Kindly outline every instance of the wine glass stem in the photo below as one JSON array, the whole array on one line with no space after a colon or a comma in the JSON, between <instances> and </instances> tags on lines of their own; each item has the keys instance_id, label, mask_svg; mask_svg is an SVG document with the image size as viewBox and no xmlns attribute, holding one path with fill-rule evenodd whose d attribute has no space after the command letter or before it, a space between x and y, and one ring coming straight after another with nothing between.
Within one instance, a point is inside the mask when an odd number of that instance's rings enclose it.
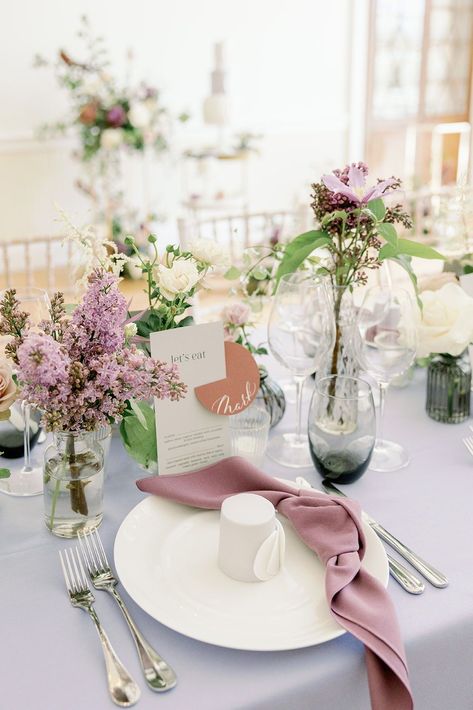
<instances>
[{"instance_id":1,"label":"wine glass stem","mask_svg":"<svg viewBox=\"0 0 473 710\"><path fill-rule=\"evenodd\" d=\"M389 383L383 382L379 382L379 391L380 395L379 404L379 415L378 430L378 434L377 438L381 441L383 439L384 427L384 419L385 405L386 395Z\"/></svg>"},{"instance_id":2,"label":"wine glass stem","mask_svg":"<svg viewBox=\"0 0 473 710\"><path fill-rule=\"evenodd\" d=\"M305 380L305 376L301 376L295 375L294 379L296 387L296 400L297 422L297 428L296 432L297 440L300 442L302 438L302 400L303 388Z\"/></svg>"},{"instance_id":3,"label":"wine glass stem","mask_svg":"<svg viewBox=\"0 0 473 710\"><path fill-rule=\"evenodd\" d=\"M24 423L24 462L23 471L31 471L30 448L30 405L26 401L22 401L21 406L22 415Z\"/></svg>"}]
</instances>

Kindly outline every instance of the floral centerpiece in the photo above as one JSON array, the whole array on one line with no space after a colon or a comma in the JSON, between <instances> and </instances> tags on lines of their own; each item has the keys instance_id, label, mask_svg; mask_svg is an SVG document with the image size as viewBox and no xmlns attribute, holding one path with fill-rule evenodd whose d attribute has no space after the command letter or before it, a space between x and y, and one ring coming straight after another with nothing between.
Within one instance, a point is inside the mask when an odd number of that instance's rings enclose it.
<instances>
[{"instance_id":1,"label":"floral centerpiece","mask_svg":"<svg viewBox=\"0 0 473 710\"><path fill-rule=\"evenodd\" d=\"M225 250L210 240L198 239L190 243L188 248L184 249L177 245L169 244L160 252L156 236L148 235L149 253L145 253L139 249L134 238L128 235L126 242L136 257L136 266L141 269L146 284L145 291L148 303L144 311L131 313L136 329L136 337L142 349L150 353L149 339L151 333L191 325L194 321L190 312L194 298L198 291L205 287L206 279L210 272L217 270L226 265L228 260ZM128 410L122 422L120 429L125 446L130 454L142 465L151 470L155 470L157 461L156 438L154 434L154 411L151 402L140 402L139 411ZM146 448L149 453L147 460L143 460L142 451L143 442L146 442Z\"/></svg>"},{"instance_id":2,"label":"floral centerpiece","mask_svg":"<svg viewBox=\"0 0 473 710\"><path fill-rule=\"evenodd\" d=\"M423 305L419 330L419 344L417 354L419 358L429 358L427 381L427 398L426 409L430 417L438 421L450 423L458 423L465 420L470 415L471 367L467 347L473 340L473 299L456 283L448 282L437 290L425 290L419 295Z\"/></svg>"},{"instance_id":3,"label":"floral centerpiece","mask_svg":"<svg viewBox=\"0 0 473 710\"><path fill-rule=\"evenodd\" d=\"M31 329L27 314L21 311L13 289L6 292L0 304L0 333L11 336L5 352L15 364L19 386L19 396L42 411L42 423L45 429L59 435L64 445L62 453L55 458L56 468L70 476L68 487L71 511L86 520L89 514L86 482L82 468L93 468L90 457L84 456L79 438L85 432L92 432L101 426L122 420L129 410L139 411L137 401L154 397L178 399L184 395L186 387L179 379L176 367L152 359L132 342L133 329L127 325L127 302L118 289L118 279L116 275L95 269L89 276L87 289L81 303L67 316L62 294L58 293L51 300L50 320L42 322L37 329ZM54 531L57 500L61 492L61 479L56 477L51 498L44 496L50 505L46 524ZM45 486L50 483L46 469Z\"/></svg>"},{"instance_id":4,"label":"floral centerpiece","mask_svg":"<svg viewBox=\"0 0 473 710\"><path fill-rule=\"evenodd\" d=\"M384 199L398 192L401 186L400 180L394 177L378 181L372 186L367 185L368 167L363 163L354 163L322 177L321 181L313 184L312 205L317 228L300 235L287 244L275 280L306 265L313 267L318 274L326 277L332 294L336 329L335 340L327 368L331 374L351 374L347 339L344 333L346 324L353 325L351 294L354 286L366 284L368 271L378 269L384 260L390 259L405 269L416 288L417 280L411 264L412 256L436 260L444 258L435 250L424 244L398 236L396 225L410 230L413 222L400 203L385 204Z\"/></svg>"},{"instance_id":5,"label":"floral centerpiece","mask_svg":"<svg viewBox=\"0 0 473 710\"><path fill-rule=\"evenodd\" d=\"M67 92L71 108L67 115L55 123L43 125L40 129L40 136L47 137L73 133L78 139L80 150L75 153L86 169L87 178L78 180L77 187L93 201L96 212L95 220L105 224L109 238L121 236L116 234L121 222L120 215L123 211L124 195L120 187L120 157L123 152L142 155L151 151L156 155L161 155L169 150L173 123L177 121L185 122L189 116L185 113L175 116L165 107L159 89L143 81L129 85L120 81L111 71L109 55L102 37L94 35L87 18L83 15L78 36L83 46L82 55L79 60L63 49L59 50L55 62L50 62L39 55L35 57L35 67L52 66L59 86ZM152 215L144 214L141 221L149 223ZM144 205L145 212L150 213L149 205ZM144 167L144 180L148 170ZM145 184L144 193L149 190Z\"/></svg>"},{"instance_id":6,"label":"floral centerpiece","mask_svg":"<svg viewBox=\"0 0 473 710\"><path fill-rule=\"evenodd\" d=\"M63 212L63 218L68 228L68 237L79 249L77 283L83 288L88 277L97 267L116 276L131 260L144 279L147 307L141 311L129 311L127 328L130 336L144 354L150 355L149 337L151 333L190 325L194 322L190 313L194 298L200 289L205 287L207 275L226 266L228 261L225 250L211 240L197 239L190 243L187 250L171 243L159 248L156 235L148 235L146 251L139 245L131 234L125 240L132 256L117 252L117 247L106 240L91 226L81 229L73 224ZM126 450L142 466L152 471L157 468L157 455L154 412L151 397L143 399L133 407L127 407L120 425L120 431Z\"/></svg>"}]
</instances>

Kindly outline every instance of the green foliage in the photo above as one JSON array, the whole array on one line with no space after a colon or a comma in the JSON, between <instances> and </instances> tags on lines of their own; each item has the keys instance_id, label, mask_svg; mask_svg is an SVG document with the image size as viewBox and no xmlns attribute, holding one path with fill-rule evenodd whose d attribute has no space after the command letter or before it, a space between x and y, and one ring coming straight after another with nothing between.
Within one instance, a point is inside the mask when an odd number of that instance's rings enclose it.
<instances>
[{"instance_id":1,"label":"green foliage","mask_svg":"<svg viewBox=\"0 0 473 710\"><path fill-rule=\"evenodd\" d=\"M140 464L147 467L154 462L157 462L157 445L155 419L154 410L150 405L144 402L135 402L133 407L130 407L126 412L120 425L120 432L126 451ZM137 408L141 414L136 413Z\"/></svg>"},{"instance_id":2,"label":"green foliage","mask_svg":"<svg viewBox=\"0 0 473 710\"><path fill-rule=\"evenodd\" d=\"M382 221L384 218L386 213L386 209L383 201L380 197L376 199L371 201L367 203L367 208L374 216L378 221Z\"/></svg>"},{"instance_id":3,"label":"green foliage","mask_svg":"<svg viewBox=\"0 0 473 710\"><path fill-rule=\"evenodd\" d=\"M312 230L298 236L287 245L281 262L279 265L276 276L276 282L278 283L282 276L296 271L304 261L315 249L333 244L332 239L325 231L319 230Z\"/></svg>"},{"instance_id":4,"label":"green foliage","mask_svg":"<svg viewBox=\"0 0 473 710\"><path fill-rule=\"evenodd\" d=\"M426 259L438 259L443 260L446 258L436 250L429 246L412 240L399 238L398 243L398 248L399 252L405 254Z\"/></svg>"},{"instance_id":5,"label":"green foliage","mask_svg":"<svg viewBox=\"0 0 473 710\"><path fill-rule=\"evenodd\" d=\"M395 228L392 224L388 223L382 223L378 225L378 232L388 243L394 247L396 247L398 243L398 238L397 233Z\"/></svg>"}]
</instances>

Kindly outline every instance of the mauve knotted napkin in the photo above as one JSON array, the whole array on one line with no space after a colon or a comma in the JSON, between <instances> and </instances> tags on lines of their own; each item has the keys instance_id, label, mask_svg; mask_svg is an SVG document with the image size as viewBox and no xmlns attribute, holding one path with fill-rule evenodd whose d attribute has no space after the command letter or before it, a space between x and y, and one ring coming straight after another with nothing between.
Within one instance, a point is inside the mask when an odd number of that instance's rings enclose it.
<instances>
[{"instance_id":1,"label":"mauve knotted napkin","mask_svg":"<svg viewBox=\"0 0 473 710\"><path fill-rule=\"evenodd\" d=\"M365 551L365 539L360 520L361 511L357 503L348 499L331 497L314 490L302 489L295 491L293 487L259 470L243 458L231 457L217 463L193 472L174 475L149 477L136 482L140 490L188 505L206 509L219 509L224 499L239 492L251 492L264 496L290 521L301 539L315 552L326 567L325 585L328 604L337 622L365 644L366 658L372 710L412 710L413 706L404 651L394 608L386 589L360 565Z\"/></svg>"}]
</instances>

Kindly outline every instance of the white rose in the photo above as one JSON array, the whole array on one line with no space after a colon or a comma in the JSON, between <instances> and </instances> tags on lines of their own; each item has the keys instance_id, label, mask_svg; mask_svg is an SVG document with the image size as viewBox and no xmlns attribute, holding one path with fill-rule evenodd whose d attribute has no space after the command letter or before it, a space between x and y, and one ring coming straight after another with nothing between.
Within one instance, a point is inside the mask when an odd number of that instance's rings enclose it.
<instances>
[{"instance_id":1,"label":"white rose","mask_svg":"<svg viewBox=\"0 0 473 710\"><path fill-rule=\"evenodd\" d=\"M195 259L211 266L223 266L228 264L228 256L226 250L213 240L200 238L193 241L189 246L188 251L190 251Z\"/></svg>"},{"instance_id":2,"label":"white rose","mask_svg":"<svg viewBox=\"0 0 473 710\"><path fill-rule=\"evenodd\" d=\"M151 113L146 103L142 102L137 102L132 104L128 113L128 118L131 124L135 127L141 129L147 128L151 121Z\"/></svg>"},{"instance_id":3,"label":"white rose","mask_svg":"<svg viewBox=\"0 0 473 710\"><path fill-rule=\"evenodd\" d=\"M172 301L180 294L188 293L197 283L201 277L196 265L193 261L185 259L179 259L174 261L170 268L160 264L158 268L157 279L161 293L167 300Z\"/></svg>"},{"instance_id":4,"label":"white rose","mask_svg":"<svg viewBox=\"0 0 473 710\"><path fill-rule=\"evenodd\" d=\"M107 128L102 132L100 142L102 147L106 150L113 150L119 147L123 141L123 137L122 130L118 128Z\"/></svg>"},{"instance_id":5,"label":"white rose","mask_svg":"<svg viewBox=\"0 0 473 710\"><path fill-rule=\"evenodd\" d=\"M426 357L432 353L447 353L453 356L459 356L473 339L473 298L469 297L459 285L454 283L448 283L435 291L424 291L420 295L423 305L419 330L419 343L417 357Z\"/></svg>"}]
</instances>

